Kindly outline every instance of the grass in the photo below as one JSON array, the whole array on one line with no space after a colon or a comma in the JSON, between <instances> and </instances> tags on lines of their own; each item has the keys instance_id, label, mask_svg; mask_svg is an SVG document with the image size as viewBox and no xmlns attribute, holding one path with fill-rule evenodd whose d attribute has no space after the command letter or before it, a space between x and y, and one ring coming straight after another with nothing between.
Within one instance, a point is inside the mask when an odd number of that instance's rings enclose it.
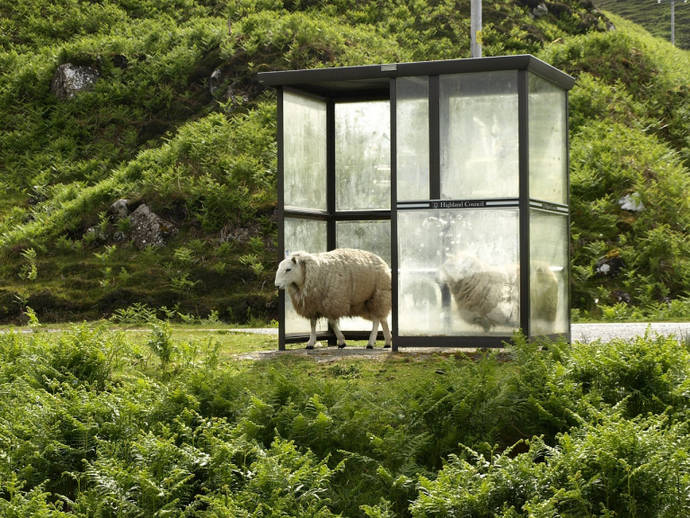
<instances>
[{"instance_id":1,"label":"grass","mask_svg":"<svg viewBox=\"0 0 690 518\"><path fill-rule=\"evenodd\" d=\"M595 5L642 26L655 36L670 42L670 1L664 0L661 4L644 0L594 0ZM676 3L675 15L676 45L681 48L690 49L690 7L679 0Z\"/></svg>"}]
</instances>

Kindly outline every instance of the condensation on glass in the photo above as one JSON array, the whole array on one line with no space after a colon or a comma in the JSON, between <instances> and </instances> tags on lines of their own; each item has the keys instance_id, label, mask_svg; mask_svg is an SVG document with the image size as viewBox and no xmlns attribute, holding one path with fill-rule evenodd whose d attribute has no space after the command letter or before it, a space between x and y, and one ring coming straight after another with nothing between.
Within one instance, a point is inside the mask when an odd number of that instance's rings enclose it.
<instances>
[{"instance_id":1,"label":"condensation on glass","mask_svg":"<svg viewBox=\"0 0 690 518\"><path fill-rule=\"evenodd\" d=\"M518 259L519 255L518 208L499 209L443 209L399 211L398 216L398 248L399 268L398 287L399 335L404 336L508 336L520 326Z\"/></svg>"},{"instance_id":2,"label":"condensation on glass","mask_svg":"<svg viewBox=\"0 0 690 518\"><path fill-rule=\"evenodd\" d=\"M530 335L544 335L560 333L567 333L569 324L568 311L568 216L534 210L530 210Z\"/></svg>"},{"instance_id":3,"label":"condensation on glass","mask_svg":"<svg viewBox=\"0 0 690 518\"><path fill-rule=\"evenodd\" d=\"M363 221L336 221L336 248L352 248L366 250L376 254L386 261L390 268L391 262L391 226L389 220L373 220ZM370 330L371 322L361 318L347 318L340 321L341 330ZM389 315L388 322L390 327L392 317Z\"/></svg>"},{"instance_id":4,"label":"condensation on glass","mask_svg":"<svg viewBox=\"0 0 690 518\"><path fill-rule=\"evenodd\" d=\"M326 102L310 97L297 94L286 90L283 94L283 107L284 205L288 207L323 210L327 209L326 184L327 160L326 122L327 118Z\"/></svg>"},{"instance_id":5,"label":"condensation on glass","mask_svg":"<svg viewBox=\"0 0 690 518\"><path fill-rule=\"evenodd\" d=\"M301 251L312 253L326 252L327 248L327 225L325 221L286 217L284 221L284 233L285 253L286 257L294 252ZM286 291L285 298L285 333L307 333L311 330L309 321L297 314L293 307L289 296ZM327 327L327 321L320 320L317 326L317 331L325 331Z\"/></svg>"},{"instance_id":6,"label":"condensation on glass","mask_svg":"<svg viewBox=\"0 0 690 518\"><path fill-rule=\"evenodd\" d=\"M497 72L474 73L440 76L440 178L442 199L490 198L513 198L518 196L519 184L519 168L517 71L495 71Z\"/></svg>"},{"instance_id":7,"label":"condensation on glass","mask_svg":"<svg viewBox=\"0 0 690 518\"><path fill-rule=\"evenodd\" d=\"M390 208L390 101L368 101L364 102L338 103L335 106L335 162L336 184L336 210L340 211Z\"/></svg>"},{"instance_id":8,"label":"condensation on glass","mask_svg":"<svg viewBox=\"0 0 690 518\"><path fill-rule=\"evenodd\" d=\"M427 77L410 77L396 79L396 137L397 197L398 201L429 199L429 82Z\"/></svg>"},{"instance_id":9,"label":"condensation on glass","mask_svg":"<svg viewBox=\"0 0 690 518\"><path fill-rule=\"evenodd\" d=\"M566 108L566 92L559 87L529 72L528 98L529 144L530 198L563 204L567 204L567 133Z\"/></svg>"}]
</instances>

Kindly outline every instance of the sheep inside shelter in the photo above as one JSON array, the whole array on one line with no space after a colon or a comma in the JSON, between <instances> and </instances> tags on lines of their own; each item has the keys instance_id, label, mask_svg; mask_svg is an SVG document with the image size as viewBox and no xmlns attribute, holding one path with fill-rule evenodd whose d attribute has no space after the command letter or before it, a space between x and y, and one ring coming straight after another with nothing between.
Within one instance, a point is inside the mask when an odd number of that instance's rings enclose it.
<instances>
[{"instance_id":1,"label":"sheep inside shelter","mask_svg":"<svg viewBox=\"0 0 690 518\"><path fill-rule=\"evenodd\" d=\"M286 290L297 313L310 320L311 329L307 349L313 348L316 342L316 323L321 318L327 318L336 335L338 348L346 347L344 336L339 327L338 322L341 317L361 317L373 322L373 327L369 337L367 348L374 348L380 323L385 339L385 347L391 347L391 335L386 319L391 309L391 274L388 266L383 259L373 253L362 250L344 248L318 254L311 254L304 252L295 252L279 264L276 274L275 283L276 287Z\"/></svg>"},{"instance_id":2,"label":"sheep inside shelter","mask_svg":"<svg viewBox=\"0 0 690 518\"><path fill-rule=\"evenodd\" d=\"M449 289L461 318L469 323L481 326L485 331L489 331L497 325L519 326L519 265L502 268L487 266L474 256L464 254L460 254L445 261L441 269L441 280ZM558 280L547 263L533 261L531 271L532 280L530 290L533 318L548 322L555 321L558 305Z\"/></svg>"}]
</instances>

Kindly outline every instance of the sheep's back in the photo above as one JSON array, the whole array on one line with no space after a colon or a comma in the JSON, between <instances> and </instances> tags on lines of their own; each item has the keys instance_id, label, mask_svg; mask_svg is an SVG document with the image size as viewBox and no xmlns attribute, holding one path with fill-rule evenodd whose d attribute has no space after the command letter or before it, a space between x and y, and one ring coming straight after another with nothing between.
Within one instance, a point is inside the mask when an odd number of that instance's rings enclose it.
<instances>
[{"instance_id":1,"label":"sheep's back","mask_svg":"<svg viewBox=\"0 0 690 518\"><path fill-rule=\"evenodd\" d=\"M333 251L314 255L314 263L307 266L304 291L304 297L309 299L315 316L337 319L344 316L362 316L369 319L370 309L367 304L379 291L390 292L391 288L390 271L386 263L376 255L361 250L351 249L338 249Z\"/></svg>"}]
</instances>

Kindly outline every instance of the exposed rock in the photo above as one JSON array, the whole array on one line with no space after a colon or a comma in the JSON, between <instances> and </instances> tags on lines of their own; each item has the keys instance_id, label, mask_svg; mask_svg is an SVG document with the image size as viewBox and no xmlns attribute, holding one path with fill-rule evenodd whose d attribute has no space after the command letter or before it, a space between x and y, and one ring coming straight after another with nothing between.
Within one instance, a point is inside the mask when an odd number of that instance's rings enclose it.
<instances>
[{"instance_id":1,"label":"exposed rock","mask_svg":"<svg viewBox=\"0 0 690 518\"><path fill-rule=\"evenodd\" d=\"M115 219L122 219L127 217L129 213L128 202L130 201L126 199L117 199L109 208L109 212L113 215Z\"/></svg>"},{"instance_id":2,"label":"exposed rock","mask_svg":"<svg viewBox=\"0 0 690 518\"><path fill-rule=\"evenodd\" d=\"M518 0L518 4L519 3L528 7L532 9L538 6L541 1L542 0Z\"/></svg>"},{"instance_id":3,"label":"exposed rock","mask_svg":"<svg viewBox=\"0 0 690 518\"><path fill-rule=\"evenodd\" d=\"M28 194L28 203L31 205L36 205L48 199L48 196L46 192L46 186L42 185L33 185Z\"/></svg>"},{"instance_id":4,"label":"exposed rock","mask_svg":"<svg viewBox=\"0 0 690 518\"><path fill-rule=\"evenodd\" d=\"M608 277L612 277L617 275L625 265L623 259L617 256L608 257L606 256L599 259L595 265L595 272Z\"/></svg>"},{"instance_id":5,"label":"exposed rock","mask_svg":"<svg viewBox=\"0 0 690 518\"><path fill-rule=\"evenodd\" d=\"M112 58L113 65L116 67L125 70L128 66L128 60L126 56L119 54L118 55L114 55Z\"/></svg>"},{"instance_id":6,"label":"exposed rock","mask_svg":"<svg viewBox=\"0 0 690 518\"><path fill-rule=\"evenodd\" d=\"M213 95L218 88L222 80L222 71L219 69L215 69L209 78L208 85L209 83L209 92Z\"/></svg>"},{"instance_id":7,"label":"exposed rock","mask_svg":"<svg viewBox=\"0 0 690 518\"><path fill-rule=\"evenodd\" d=\"M172 223L161 218L153 212L150 209L146 204L142 204L133 212L128 216L132 227L131 234L132 240L135 246L139 249L143 249L149 246L157 247L165 245L165 240L176 233L177 229Z\"/></svg>"},{"instance_id":8,"label":"exposed rock","mask_svg":"<svg viewBox=\"0 0 690 518\"><path fill-rule=\"evenodd\" d=\"M634 212L641 212L646 208L641 200L639 192L635 192L624 195L618 202L622 210Z\"/></svg>"},{"instance_id":9,"label":"exposed rock","mask_svg":"<svg viewBox=\"0 0 690 518\"><path fill-rule=\"evenodd\" d=\"M615 301L620 303L621 302L628 304L630 304L632 301L630 294L622 290L616 289L611 292L611 296Z\"/></svg>"},{"instance_id":10,"label":"exposed rock","mask_svg":"<svg viewBox=\"0 0 690 518\"><path fill-rule=\"evenodd\" d=\"M547 7L544 3L540 3L534 8L531 11L535 18L540 18L549 14L548 8Z\"/></svg>"},{"instance_id":11,"label":"exposed rock","mask_svg":"<svg viewBox=\"0 0 690 518\"><path fill-rule=\"evenodd\" d=\"M221 230L219 236L219 240L221 243L235 241L242 243L248 242L252 235L257 235L252 229L244 227L236 227L230 224L226 224Z\"/></svg>"},{"instance_id":12,"label":"exposed rock","mask_svg":"<svg viewBox=\"0 0 690 518\"><path fill-rule=\"evenodd\" d=\"M571 15L573 11L571 7L563 3L557 2L545 2L543 5L544 9L557 17L561 18L565 15Z\"/></svg>"},{"instance_id":13,"label":"exposed rock","mask_svg":"<svg viewBox=\"0 0 690 518\"><path fill-rule=\"evenodd\" d=\"M103 237L98 226L94 226L87 228L83 236L87 241L95 241L100 239Z\"/></svg>"},{"instance_id":14,"label":"exposed rock","mask_svg":"<svg viewBox=\"0 0 690 518\"><path fill-rule=\"evenodd\" d=\"M54 75L51 85L51 89L58 98L67 99L74 97L79 92L89 89L99 77L99 72L94 67L86 66L74 65L70 63L66 63L58 66Z\"/></svg>"}]
</instances>

